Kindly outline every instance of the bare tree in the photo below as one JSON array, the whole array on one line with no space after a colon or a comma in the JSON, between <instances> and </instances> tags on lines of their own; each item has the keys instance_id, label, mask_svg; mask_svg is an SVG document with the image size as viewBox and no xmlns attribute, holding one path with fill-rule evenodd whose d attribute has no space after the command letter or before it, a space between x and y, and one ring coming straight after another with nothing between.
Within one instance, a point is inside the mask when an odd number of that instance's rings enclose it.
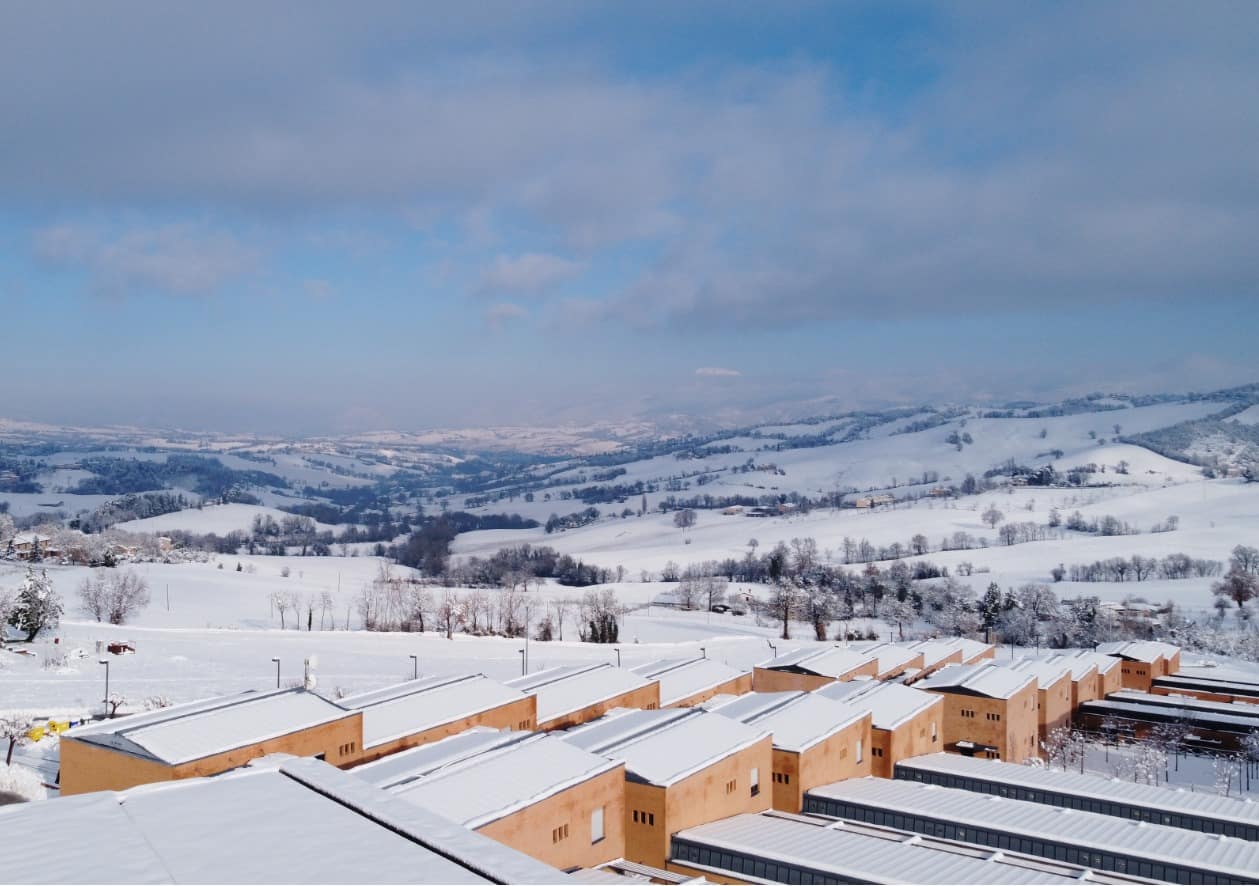
<instances>
[{"instance_id":1,"label":"bare tree","mask_svg":"<svg viewBox=\"0 0 1259 886\"><path fill-rule=\"evenodd\" d=\"M273 607L280 617L282 631L286 626L286 614L290 607L290 599L288 593L277 591L273 591L270 595L270 601ZM360 597L360 615L364 617L366 622L364 602Z\"/></svg>"},{"instance_id":2,"label":"bare tree","mask_svg":"<svg viewBox=\"0 0 1259 886\"><path fill-rule=\"evenodd\" d=\"M790 622L796 615L799 610L803 597L800 587L792 578L783 576L774 583L771 593L769 604L769 608L775 619L781 623L780 639L790 639Z\"/></svg>"},{"instance_id":3,"label":"bare tree","mask_svg":"<svg viewBox=\"0 0 1259 886\"><path fill-rule=\"evenodd\" d=\"M675 512L673 520L674 525L684 531L695 525L696 521L696 512L688 507Z\"/></svg>"},{"instance_id":4,"label":"bare tree","mask_svg":"<svg viewBox=\"0 0 1259 886\"><path fill-rule=\"evenodd\" d=\"M28 744L30 740L29 733L33 726L33 722L29 717L16 713L11 713L0 717L0 740L7 740L8 744L6 756L6 765L11 765L14 750L17 746Z\"/></svg>"},{"instance_id":5,"label":"bare tree","mask_svg":"<svg viewBox=\"0 0 1259 886\"><path fill-rule=\"evenodd\" d=\"M436 610L436 620L448 639L452 639L455 629L464 623L466 608L462 601L450 590L446 588Z\"/></svg>"},{"instance_id":6,"label":"bare tree","mask_svg":"<svg viewBox=\"0 0 1259 886\"><path fill-rule=\"evenodd\" d=\"M990 506L982 515L983 521L988 524L990 528L993 528L1004 519L1004 514L994 506Z\"/></svg>"}]
</instances>

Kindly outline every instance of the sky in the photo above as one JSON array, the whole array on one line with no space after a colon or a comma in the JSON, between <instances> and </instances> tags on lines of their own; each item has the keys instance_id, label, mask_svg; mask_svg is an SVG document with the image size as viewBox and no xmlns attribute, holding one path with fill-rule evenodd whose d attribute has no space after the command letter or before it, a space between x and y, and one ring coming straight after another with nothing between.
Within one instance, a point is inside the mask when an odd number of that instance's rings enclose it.
<instances>
[{"instance_id":1,"label":"sky","mask_svg":"<svg viewBox=\"0 0 1259 886\"><path fill-rule=\"evenodd\" d=\"M295 2L184 4L121 1L109 4L6 3L0 16L0 279L5 377L0 418L297 434L694 416L730 422L811 408L1045 399L1096 391L1199 391L1259 380L1259 62L1259 3L898 2L366 3Z\"/></svg>"}]
</instances>

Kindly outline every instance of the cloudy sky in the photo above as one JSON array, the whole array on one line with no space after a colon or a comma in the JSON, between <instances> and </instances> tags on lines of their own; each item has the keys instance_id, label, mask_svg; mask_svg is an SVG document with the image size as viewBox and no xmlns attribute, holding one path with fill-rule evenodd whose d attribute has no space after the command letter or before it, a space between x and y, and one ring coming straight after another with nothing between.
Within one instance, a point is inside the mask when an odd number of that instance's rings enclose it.
<instances>
[{"instance_id":1,"label":"cloudy sky","mask_svg":"<svg viewBox=\"0 0 1259 886\"><path fill-rule=\"evenodd\" d=\"M610 419L675 412L734 416L821 398L844 405L1051 396L1095 390L1202 389L1259 380L1259 3L625 3L276 3L6 4L0 14L0 266L5 381L0 416L70 422L122 422L243 430L303 432Z\"/></svg>"}]
</instances>

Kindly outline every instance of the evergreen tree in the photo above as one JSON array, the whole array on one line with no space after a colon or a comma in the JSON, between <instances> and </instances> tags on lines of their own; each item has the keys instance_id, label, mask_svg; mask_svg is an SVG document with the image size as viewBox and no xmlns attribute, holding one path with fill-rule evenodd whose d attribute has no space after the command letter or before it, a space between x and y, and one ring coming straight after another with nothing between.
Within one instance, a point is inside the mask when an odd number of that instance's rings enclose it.
<instances>
[{"instance_id":1,"label":"evergreen tree","mask_svg":"<svg viewBox=\"0 0 1259 886\"><path fill-rule=\"evenodd\" d=\"M28 566L26 576L19 590L17 601L9 617L10 624L25 632L27 642L33 641L42 629L56 627L63 612L63 602L53 588L52 583L44 569L37 575L32 567Z\"/></svg>"}]
</instances>

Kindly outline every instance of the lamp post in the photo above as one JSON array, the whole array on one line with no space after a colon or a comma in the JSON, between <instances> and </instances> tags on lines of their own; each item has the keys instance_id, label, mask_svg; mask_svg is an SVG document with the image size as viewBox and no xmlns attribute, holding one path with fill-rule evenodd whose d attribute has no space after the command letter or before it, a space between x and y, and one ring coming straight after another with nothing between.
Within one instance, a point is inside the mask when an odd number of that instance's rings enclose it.
<instances>
[{"instance_id":1,"label":"lamp post","mask_svg":"<svg viewBox=\"0 0 1259 886\"><path fill-rule=\"evenodd\" d=\"M523 677L526 673L526 660L525 656L526 654L525 649L522 648L518 650L521 657L521 672Z\"/></svg>"},{"instance_id":2,"label":"lamp post","mask_svg":"<svg viewBox=\"0 0 1259 886\"><path fill-rule=\"evenodd\" d=\"M110 662L106 659L100 659L99 663L105 666L105 683L104 708L106 717L109 717L109 672Z\"/></svg>"},{"instance_id":3,"label":"lamp post","mask_svg":"<svg viewBox=\"0 0 1259 886\"><path fill-rule=\"evenodd\" d=\"M276 667L276 689L280 688L281 673L280 666L280 658L274 656L271 660L275 663Z\"/></svg>"},{"instance_id":4,"label":"lamp post","mask_svg":"<svg viewBox=\"0 0 1259 886\"><path fill-rule=\"evenodd\" d=\"M412 662L413 666L413 680L418 679L418 660L417 655L412 654L409 657Z\"/></svg>"},{"instance_id":5,"label":"lamp post","mask_svg":"<svg viewBox=\"0 0 1259 886\"><path fill-rule=\"evenodd\" d=\"M615 648L614 651L616 655L617 661L617 667L620 668L621 666L621 651L619 648Z\"/></svg>"},{"instance_id":6,"label":"lamp post","mask_svg":"<svg viewBox=\"0 0 1259 886\"><path fill-rule=\"evenodd\" d=\"M703 646L699 647L699 648L704 659L707 659L706 647Z\"/></svg>"},{"instance_id":7,"label":"lamp post","mask_svg":"<svg viewBox=\"0 0 1259 886\"><path fill-rule=\"evenodd\" d=\"M767 644L771 650L775 659L777 656L777 647L771 642L767 638Z\"/></svg>"}]
</instances>

